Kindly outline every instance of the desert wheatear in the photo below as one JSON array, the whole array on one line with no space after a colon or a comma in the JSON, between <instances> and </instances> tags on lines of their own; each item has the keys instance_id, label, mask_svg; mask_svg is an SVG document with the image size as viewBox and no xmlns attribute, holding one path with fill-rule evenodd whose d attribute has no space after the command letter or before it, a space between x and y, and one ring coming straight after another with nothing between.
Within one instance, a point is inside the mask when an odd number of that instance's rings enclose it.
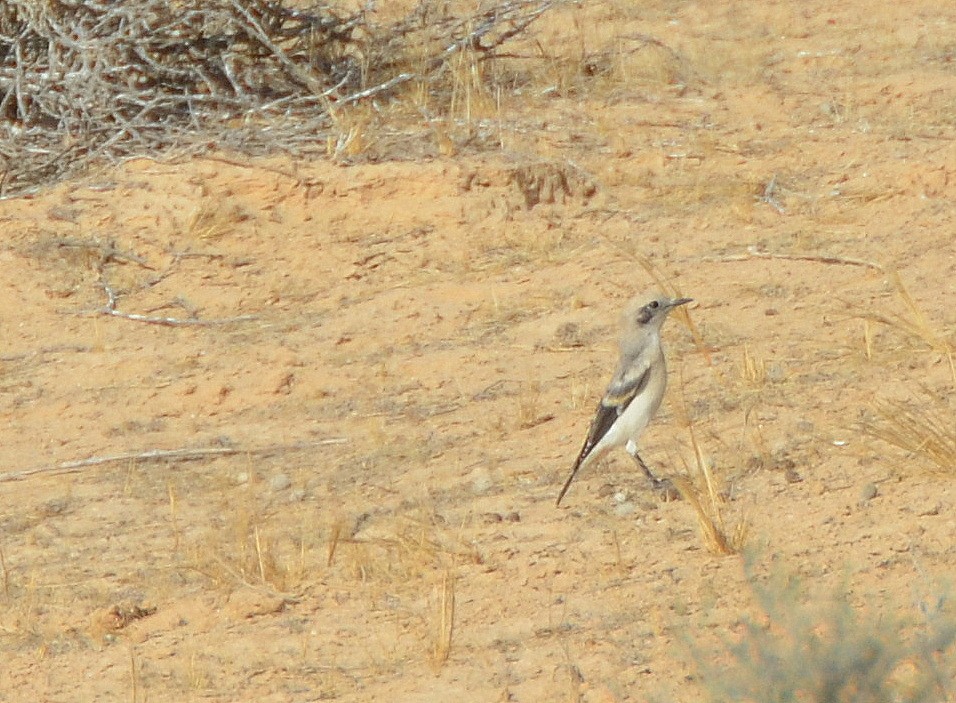
<instances>
[{"instance_id":1,"label":"desert wheatear","mask_svg":"<svg viewBox=\"0 0 956 703\"><path fill-rule=\"evenodd\" d=\"M556 501L558 507L577 473L613 449L623 446L657 488L665 484L653 475L638 453L638 439L659 408L665 392L667 381L667 371L661 340L661 328L671 310L692 300L688 298L673 299L661 296L642 304L636 300L628 305L624 318L618 367L598 407L582 449Z\"/></svg>"}]
</instances>

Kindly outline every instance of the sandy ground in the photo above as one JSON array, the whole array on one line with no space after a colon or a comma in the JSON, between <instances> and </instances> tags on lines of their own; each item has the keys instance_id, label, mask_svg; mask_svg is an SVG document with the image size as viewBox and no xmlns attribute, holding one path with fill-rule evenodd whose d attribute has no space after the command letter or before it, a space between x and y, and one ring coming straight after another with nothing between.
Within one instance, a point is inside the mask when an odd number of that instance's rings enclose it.
<instances>
[{"instance_id":1,"label":"sandy ground","mask_svg":"<svg viewBox=\"0 0 956 703\"><path fill-rule=\"evenodd\" d=\"M420 136L421 158L393 159L386 136L371 134L339 163L211 158L165 163L142 159L0 205L0 413L1 697L8 701L372 701L701 700L702 681L686 642L705 648L735 636L754 603L741 556L712 553L688 501L660 503L622 452L578 479L560 510L553 505L616 360L617 317L629 297L663 284L697 301L664 328L672 379L663 410L644 438L644 457L661 474L695 476L695 443L719 483L727 532L744 522L758 580L776 571L798 576L813 599L844 590L867 618L908 617L939 595L956 562L954 473L871 436L881 408L922 412L951 428L956 287L956 9L939 2L875 3L652 3L638 12L630 3L599 2L554 13L533 30L550 57L521 64L525 86L442 132Z\"/></svg>"}]
</instances>

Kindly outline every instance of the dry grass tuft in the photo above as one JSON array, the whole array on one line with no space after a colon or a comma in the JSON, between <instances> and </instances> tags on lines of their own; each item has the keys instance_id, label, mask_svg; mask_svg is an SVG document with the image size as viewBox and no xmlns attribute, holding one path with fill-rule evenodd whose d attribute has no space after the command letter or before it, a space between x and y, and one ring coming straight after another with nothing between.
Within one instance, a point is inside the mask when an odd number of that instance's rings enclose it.
<instances>
[{"instance_id":1,"label":"dry grass tuft","mask_svg":"<svg viewBox=\"0 0 956 703\"><path fill-rule=\"evenodd\" d=\"M321 558L307 536L313 528L304 521L296 526L287 514L272 514L265 511L255 490L256 482L252 483L233 504L231 510L224 512L221 523L189 540L183 540L183 560L185 565L227 590L242 585L282 594L297 592L305 587ZM176 512L175 499L171 498L171 511ZM174 534L174 541L182 539L181 535ZM174 533L179 530L174 519Z\"/></svg>"},{"instance_id":2,"label":"dry grass tuft","mask_svg":"<svg viewBox=\"0 0 956 703\"><path fill-rule=\"evenodd\" d=\"M907 290L898 272L893 272L892 277L893 286L902 305L901 308L892 307L888 313L868 313L865 317L901 331L906 335L935 351L944 354L948 359L956 383L956 368L953 361L954 345L951 335L937 329L933 326Z\"/></svg>"},{"instance_id":3,"label":"dry grass tuft","mask_svg":"<svg viewBox=\"0 0 956 703\"><path fill-rule=\"evenodd\" d=\"M461 538L457 531L450 528L441 516L428 510L423 510L419 514L408 516L401 520L395 535L395 540L402 550L403 558L407 563L442 567L459 563L479 564L482 560L475 546Z\"/></svg>"},{"instance_id":4,"label":"dry grass tuft","mask_svg":"<svg viewBox=\"0 0 956 703\"><path fill-rule=\"evenodd\" d=\"M248 535L243 539L237 536L235 542L228 543L224 542L216 543L210 538L209 543L196 545L192 553L195 568L220 584L227 584L231 587L241 584L256 587L264 586L268 589L280 593L287 593L302 585L303 571L294 559L279 538L268 533L257 524L252 524Z\"/></svg>"},{"instance_id":5,"label":"dry grass tuft","mask_svg":"<svg viewBox=\"0 0 956 703\"><path fill-rule=\"evenodd\" d=\"M519 429L529 429L554 419L553 414L542 411L542 388L540 382L535 382L528 385L527 389L518 397L515 426Z\"/></svg>"},{"instance_id":6,"label":"dry grass tuft","mask_svg":"<svg viewBox=\"0 0 956 703\"><path fill-rule=\"evenodd\" d=\"M863 422L861 428L864 434L892 445L933 467L935 471L949 475L956 474L956 426L948 397L924 388L922 396L909 402L893 400L876 400L872 406L874 417ZM938 354L947 361L953 383L956 384L956 364L954 360L954 335L933 325L909 293L898 272L892 272L891 280L899 304L884 306L880 313L865 313L863 341L865 357L869 360L874 357L874 341L870 326L873 321L900 332L908 339L932 353Z\"/></svg>"},{"instance_id":7,"label":"dry grass tuft","mask_svg":"<svg viewBox=\"0 0 956 703\"><path fill-rule=\"evenodd\" d=\"M763 386L767 379L767 372L765 360L756 357L751 353L748 346L744 344L742 364L742 377L744 381L753 386Z\"/></svg>"},{"instance_id":8,"label":"dry grass tuft","mask_svg":"<svg viewBox=\"0 0 956 703\"><path fill-rule=\"evenodd\" d=\"M429 510L421 509L383 524L357 530L349 530L343 520L337 520L332 524L327 545L327 564L332 567L341 555L343 563L354 578L364 582L405 582L464 563L471 564L481 563L482 559L475 547L447 525L441 516Z\"/></svg>"},{"instance_id":9,"label":"dry grass tuft","mask_svg":"<svg viewBox=\"0 0 956 703\"><path fill-rule=\"evenodd\" d=\"M710 468L699 454L697 442L693 439L698 458L697 469L693 480L685 476L674 477L673 481L681 495L695 511L702 536L707 547L712 553L720 555L739 554L747 540L749 524L746 520L740 520L730 534L726 528L722 513L724 501L719 494Z\"/></svg>"},{"instance_id":10,"label":"dry grass tuft","mask_svg":"<svg viewBox=\"0 0 956 703\"><path fill-rule=\"evenodd\" d=\"M874 408L878 419L863 424L863 431L867 434L899 448L933 466L941 473L956 476L956 423L951 412L940 399L926 395L918 405L886 400L878 401Z\"/></svg>"},{"instance_id":11,"label":"dry grass tuft","mask_svg":"<svg viewBox=\"0 0 956 703\"><path fill-rule=\"evenodd\" d=\"M200 240L209 241L219 239L235 229L235 226L254 217L239 204L227 205L216 199L207 198L192 214L186 228L186 235L191 240Z\"/></svg>"},{"instance_id":12,"label":"dry grass tuft","mask_svg":"<svg viewBox=\"0 0 956 703\"><path fill-rule=\"evenodd\" d=\"M723 516L724 501L715 481L710 465L698 440L685 404L682 399L680 410L683 424L687 427L694 453L694 464L688 468L688 476L677 476L672 479L682 496L695 511L702 536L707 547L712 553L720 555L738 554L746 542L750 523L745 516L740 519L732 531L728 531ZM681 376L681 389L685 386Z\"/></svg>"},{"instance_id":13,"label":"dry grass tuft","mask_svg":"<svg viewBox=\"0 0 956 703\"><path fill-rule=\"evenodd\" d=\"M372 118L371 114L360 105L351 110L339 112L331 111L330 118L332 125L326 138L326 156L337 162L343 162L367 152L374 142L374 137L370 134L369 125Z\"/></svg>"}]
</instances>

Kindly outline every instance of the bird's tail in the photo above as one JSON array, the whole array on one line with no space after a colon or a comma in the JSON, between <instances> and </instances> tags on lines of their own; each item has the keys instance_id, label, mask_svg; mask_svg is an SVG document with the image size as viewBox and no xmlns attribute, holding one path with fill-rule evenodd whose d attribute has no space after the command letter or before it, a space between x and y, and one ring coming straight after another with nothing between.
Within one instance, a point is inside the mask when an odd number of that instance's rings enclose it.
<instances>
[{"instance_id":1,"label":"bird's tail","mask_svg":"<svg viewBox=\"0 0 956 703\"><path fill-rule=\"evenodd\" d=\"M571 472L563 486L557 498L555 505L559 508L563 498L567 492L576 475L580 469L590 449L591 449L590 442L585 442L585 443L573 467Z\"/></svg>"}]
</instances>

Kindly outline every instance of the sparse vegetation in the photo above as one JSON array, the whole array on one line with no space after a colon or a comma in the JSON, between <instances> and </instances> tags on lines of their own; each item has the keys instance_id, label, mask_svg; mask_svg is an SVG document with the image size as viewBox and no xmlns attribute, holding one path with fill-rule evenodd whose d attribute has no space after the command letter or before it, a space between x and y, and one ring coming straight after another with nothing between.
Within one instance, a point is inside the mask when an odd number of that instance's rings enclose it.
<instances>
[{"instance_id":1,"label":"sparse vegetation","mask_svg":"<svg viewBox=\"0 0 956 703\"><path fill-rule=\"evenodd\" d=\"M922 391L906 401L879 396L872 401L860 426L865 434L899 448L933 470L946 475L956 475L956 422L952 405L952 393L947 389L934 389L926 385L923 379L914 379L914 385L919 385ZM864 356L869 361L878 361L877 351L903 348L911 362L910 368L903 371L904 378L909 378L916 359L935 354L948 370L952 386L956 387L953 335L932 322L910 294L898 272L894 271L891 278L895 300L893 304L885 306L881 312L868 314L864 320ZM898 333L894 345L886 341L879 345L874 339L871 329L871 321Z\"/></svg>"},{"instance_id":2,"label":"sparse vegetation","mask_svg":"<svg viewBox=\"0 0 956 703\"><path fill-rule=\"evenodd\" d=\"M436 106L463 131L461 140L476 138L475 118L496 112L496 100L487 85L491 63L499 51L555 5L557 0L513 0L503 3L485 3L465 14L445 3L422 1L404 16L373 15L371 5L354 11L323 4L264 3L253 0L188 0L171 9L158 0L137 0L119 5L81 5L55 1L37 4L15 0L0 10L1 77L7 87L0 114L6 165L0 195L19 193L101 163L135 155L226 150L259 155L280 152L345 159L364 153L376 139L370 122L383 123L365 104L409 91L419 98L414 113L430 115ZM67 133L71 143L64 148L57 142ZM401 109L388 118L394 125Z\"/></svg>"},{"instance_id":3,"label":"sparse vegetation","mask_svg":"<svg viewBox=\"0 0 956 703\"><path fill-rule=\"evenodd\" d=\"M758 583L751 570L749 576L750 592L756 602L757 614L743 619L736 636L726 638L724 650L715 654L691 645L698 672L698 681L708 700L723 703L786 703L794 701L809 703L933 703L950 699L956 692L956 618L946 598L937 600L943 607L930 607L901 617L891 605L870 602L865 606L855 606L847 593L838 592L829 597L809 597L801 589L799 582L778 574L766 585ZM888 606L892 615L880 614Z\"/></svg>"}]
</instances>

